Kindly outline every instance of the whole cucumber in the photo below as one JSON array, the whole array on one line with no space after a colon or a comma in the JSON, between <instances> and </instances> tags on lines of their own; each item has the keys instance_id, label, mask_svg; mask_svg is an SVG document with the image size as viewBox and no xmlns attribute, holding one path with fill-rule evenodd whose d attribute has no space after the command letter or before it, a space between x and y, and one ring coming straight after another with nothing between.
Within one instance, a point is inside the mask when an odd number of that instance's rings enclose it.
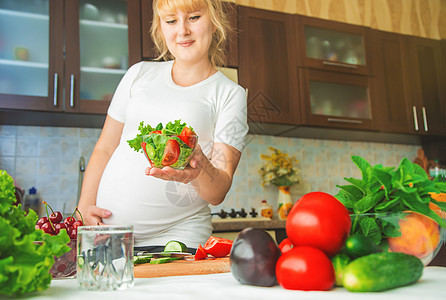
<instances>
[{"instance_id":1,"label":"whole cucumber","mask_svg":"<svg viewBox=\"0 0 446 300\"><path fill-rule=\"evenodd\" d=\"M331 260L332 261L335 272L335 285L338 286L342 286L342 280L344 272L344 271L347 266L352 260L347 254L341 253L336 254Z\"/></svg>"},{"instance_id":2,"label":"whole cucumber","mask_svg":"<svg viewBox=\"0 0 446 300\"><path fill-rule=\"evenodd\" d=\"M410 284L418 281L422 274L424 266L420 259L414 256L397 252L384 252L380 253L375 253L360 257L348 264L344 271L343 278L343 286L348 290L352 292L376 292L394 288Z\"/></svg>"}]
</instances>

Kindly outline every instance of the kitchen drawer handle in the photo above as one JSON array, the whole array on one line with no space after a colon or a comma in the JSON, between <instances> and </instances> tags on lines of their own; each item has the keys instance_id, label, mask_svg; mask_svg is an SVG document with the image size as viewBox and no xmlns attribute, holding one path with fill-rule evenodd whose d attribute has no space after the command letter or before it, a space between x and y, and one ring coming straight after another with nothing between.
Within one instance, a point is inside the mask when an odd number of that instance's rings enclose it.
<instances>
[{"instance_id":1,"label":"kitchen drawer handle","mask_svg":"<svg viewBox=\"0 0 446 300\"><path fill-rule=\"evenodd\" d=\"M74 79L74 74L71 74L70 92L70 107L74 107L74 83L75 77Z\"/></svg>"},{"instance_id":2,"label":"kitchen drawer handle","mask_svg":"<svg viewBox=\"0 0 446 300\"><path fill-rule=\"evenodd\" d=\"M58 73L55 73L54 76L54 87L53 94L54 92L53 99L53 104L56 108L57 104L58 88Z\"/></svg>"},{"instance_id":3,"label":"kitchen drawer handle","mask_svg":"<svg viewBox=\"0 0 446 300\"><path fill-rule=\"evenodd\" d=\"M418 119L417 115L416 106L413 106L413 111L414 125L415 131L418 131L419 130L418 123Z\"/></svg>"},{"instance_id":4,"label":"kitchen drawer handle","mask_svg":"<svg viewBox=\"0 0 446 300\"><path fill-rule=\"evenodd\" d=\"M342 123L357 124L362 124L363 122L364 121L358 120L343 119L333 118L328 118L328 122Z\"/></svg>"},{"instance_id":5,"label":"kitchen drawer handle","mask_svg":"<svg viewBox=\"0 0 446 300\"><path fill-rule=\"evenodd\" d=\"M357 69L357 65L347 64L340 63L328 61L323 61L323 64L327 66L344 67L344 68Z\"/></svg>"},{"instance_id":6,"label":"kitchen drawer handle","mask_svg":"<svg viewBox=\"0 0 446 300\"><path fill-rule=\"evenodd\" d=\"M427 133L428 131L427 116L425 107L423 105L422 110L423 117L424 129Z\"/></svg>"}]
</instances>

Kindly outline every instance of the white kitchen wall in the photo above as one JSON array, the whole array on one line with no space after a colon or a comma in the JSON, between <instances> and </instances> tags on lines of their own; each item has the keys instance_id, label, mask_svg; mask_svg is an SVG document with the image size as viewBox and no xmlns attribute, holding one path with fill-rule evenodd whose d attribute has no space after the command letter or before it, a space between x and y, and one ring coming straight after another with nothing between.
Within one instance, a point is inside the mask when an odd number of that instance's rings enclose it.
<instances>
[{"instance_id":1,"label":"white kitchen wall","mask_svg":"<svg viewBox=\"0 0 446 300\"><path fill-rule=\"evenodd\" d=\"M344 177L359 177L360 174L351 160L351 155L359 155L368 160L372 165L380 163L386 166L396 166L404 156L413 161L420 146L363 142L354 142L280 137L257 135L249 135L247 144L235 175L232 187L225 201L221 205L210 208L216 213L221 209L228 210L232 208L249 210L253 207L257 209L264 198L276 208L277 191L275 187L262 187L258 171L261 164L260 154L269 152L267 147L271 145L296 157L300 162L302 182L292 187L292 194L294 202L302 195L311 191L322 191L334 194L338 191L337 184L345 184ZM77 201L79 162L80 157L84 156L87 163L100 133L100 129L24 126L0 126L0 167L14 177L18 185L27 190L33 186L37 188L42 200L46 201L54 208L67 213L73 210Z\"/></svg>"}]
</instances>

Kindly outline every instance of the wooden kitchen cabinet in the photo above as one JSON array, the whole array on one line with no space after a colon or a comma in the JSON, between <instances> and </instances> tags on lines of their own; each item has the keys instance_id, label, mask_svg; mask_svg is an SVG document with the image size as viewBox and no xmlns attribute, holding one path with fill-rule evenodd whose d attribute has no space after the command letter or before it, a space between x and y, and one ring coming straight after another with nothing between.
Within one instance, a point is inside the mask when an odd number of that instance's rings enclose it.
<instances>
[{"instance_id":1,"label":"wooden kitchen cabinet","mask_svg":"<svg viewBox=\"0 0 446 300\"><path fill-rule=\"evenodd\" d=\"M414 132L424 135L435 135L446 136L446 67L445 62L442 58L442 49L440 41L411 36L407 36L407 49L408 53L407 70L410 83L409 92L411 96L411 102L410 104L415 120Z\"/></svg>"},{"instance_id":2,"label":"wooden kitchen cabinet","mask_svg":"<svg viewBox=\"0 0 446 300\"><path fill-rule=\"evenodd\" d=\"M298 62L301 67L315 68L323 70L359 74L370 75L373 73L371 60L370 41L370 29L365 27L303 16L297 16L297 28Z\"/></svg>"},{"instance_id":3,"label":"wooden kitchen cabinet","mask_svg":"<svg viewBox=\"0 0 446 300\"><path fill-rule=\"evenodd\" d=\"M415 127L415 121L412 112L412 107L410 103L411 92L409 91L410 83L407 77L408 72L407 67L408 58L403 35L375 30L373 32L374 55L377 89L377 98L376 96L377 108L378 127L382 132L401 133L411 133Z\"/></svg>"},{"instance_id":4,"label":"wooden kitchen cabinet","mask_svg":"<svg viewBox=\"0 0 446 300\"><path fill-rule=\"evenodd\" d=\"M153 0L141 0L141 30L142 60L153 60L157 58L157 52L151 37L151 27L153 15ZM238 67L238 45L237 32L238 24L237 7L234 3L228 2L222 2L223 7L229 16L230 23L233 27L234 31L229 37L229 41L226 48L227 58L227 62L225 66L230 67Z\"/></svg>"},{"instance_id":5,"label":"wooden kitchen cabinet","mask_svg":"<svg viewBox=\"0 0 446 300\"><path fill-rule=\"evenodd\" d=\"M127 23L128 17L139 16L138 6L139 0L115 0L111 1L99 0L31 1L18 0L2 2L0 7L1 27L0 35L4 44L0 53L0 109L11 110L92 114L105 114L113 93L129 65L129 60L134 62L138 51L129 50L129 40L131 40L130 48L139 49L140 40L129 39L133 34ZM21 51L18 57L17 48Z\"/></svg>"},{"instance_id":6,"label":"wooden kitchen cabinet","mask_svg":"<svg viewBox=\"0 0 446 300\"><path fill-rule=\"evenodd\" d=\"M375 129L374 124L374 109L372 106L372 100L375 99L375 79L372 77L305 68L300 68L299 70L301 101L302 101L303 123L307 125L348 129L371 130Z\"/></svg>"},{"instance_id":7,"label":"wooden kitchen cabinet","mask_svg":"<svg viewBox=\"0 0 446 300\"><path fill-rule=\"evenodd\" d=\"M439 41L378 31L373 31L375 49L374 54L378 96L376 100L378 109L379 129L384 132L399 133L406 133L418 135L435 135L446 136L446 96L445 63L442 59L441 45Z\"/></svg>"},{"instance_id":8,"label":"wooden kitchen cabinet","mask_svg":"<svg viewBox=\"0 0 446 300\"><path fill-rule=\"evenodd\" d=\"M282 13L240 6L238 10L239 14L239 84L248 90L248 121L256 123L300 124L300 118L298 88L298 80L295 67L296 47L294 16L289 14Z\"/></svg>"}]
</instances>

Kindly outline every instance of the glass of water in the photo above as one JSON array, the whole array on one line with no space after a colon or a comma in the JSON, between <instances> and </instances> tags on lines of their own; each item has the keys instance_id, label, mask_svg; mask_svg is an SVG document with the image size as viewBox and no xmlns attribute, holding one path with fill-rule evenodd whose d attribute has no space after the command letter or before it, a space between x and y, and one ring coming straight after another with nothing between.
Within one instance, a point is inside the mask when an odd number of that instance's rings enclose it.
<instances>
[{"instance_id":1,"label":"glass of water","mask_svg":"<svg viewBox=\"0 0 446 300\"><path fill-rule=\"evenodd\" d=\"M91 290L120 290L133 287L134 281L133 256L133 226L82 226L78 227L77 246L77 274L78 282L81 288Z\"/></svg>"}]
</instances>

